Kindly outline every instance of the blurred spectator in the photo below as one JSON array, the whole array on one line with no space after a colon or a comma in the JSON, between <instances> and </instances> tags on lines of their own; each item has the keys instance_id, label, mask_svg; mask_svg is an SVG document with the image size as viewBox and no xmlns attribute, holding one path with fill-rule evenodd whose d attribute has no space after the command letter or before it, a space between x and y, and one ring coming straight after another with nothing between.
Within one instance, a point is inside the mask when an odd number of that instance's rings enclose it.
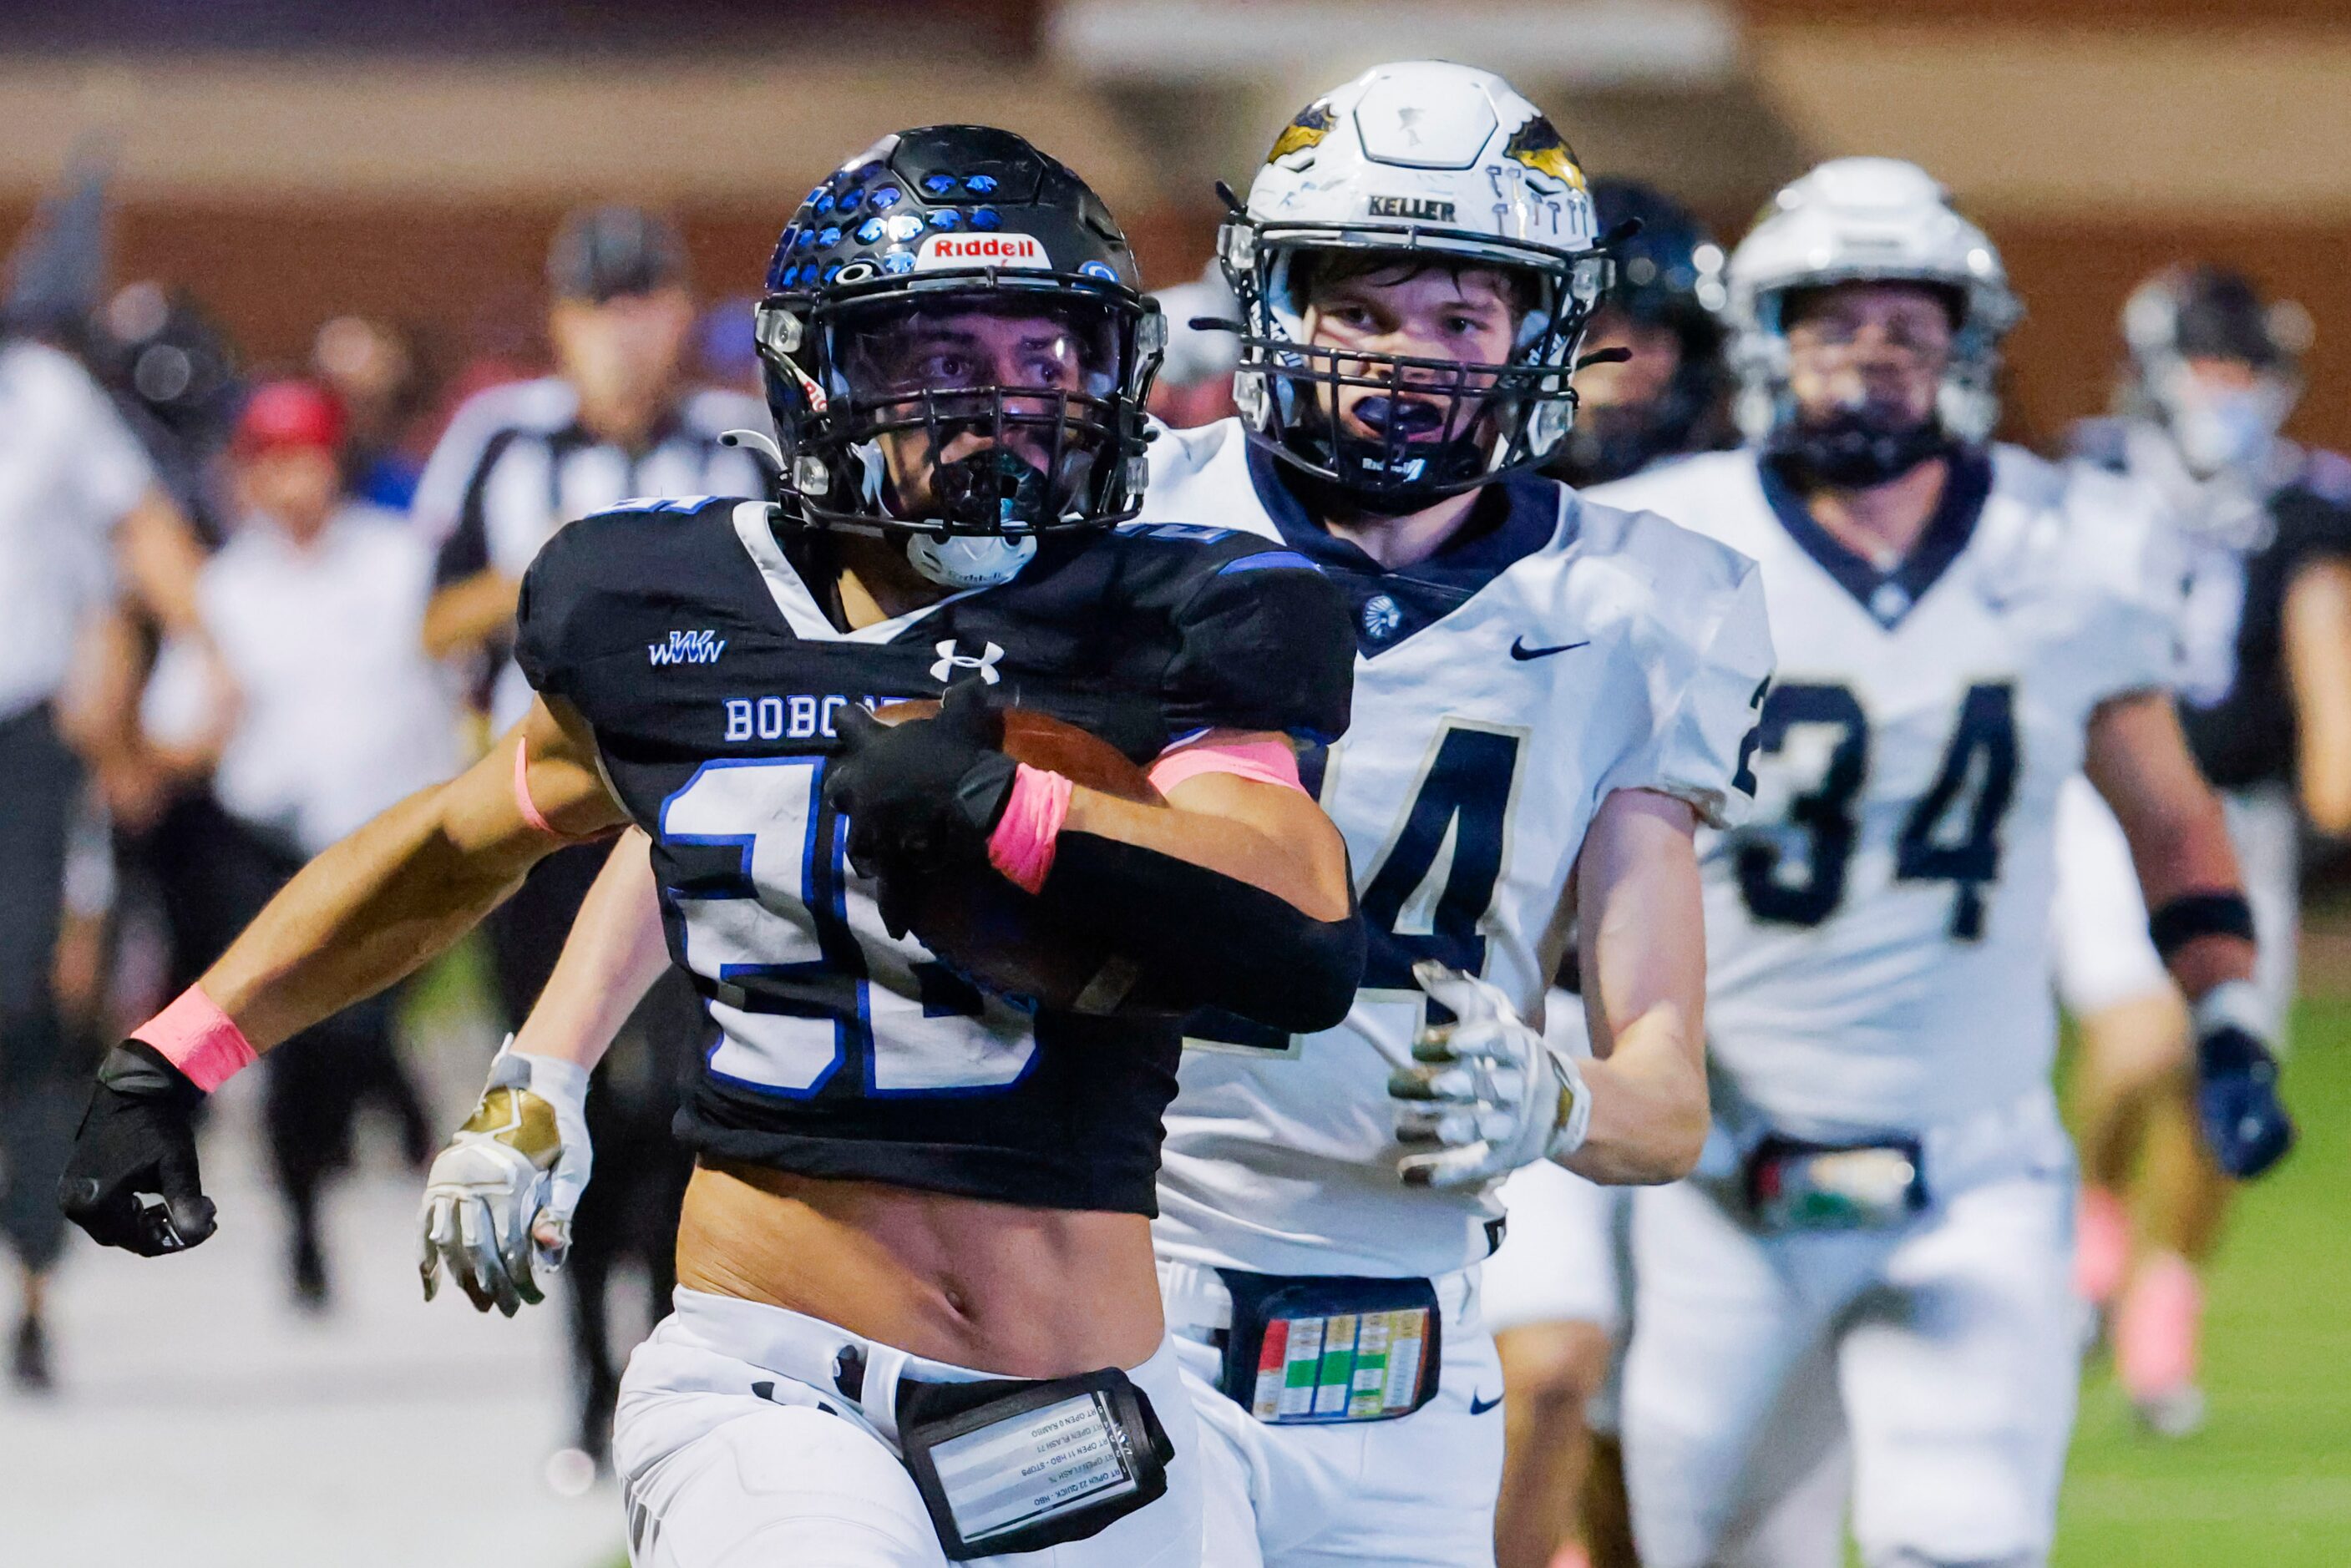
<instances>
[{"instance_id":1,"label":"blurred spectator","mask_svg":"<svg viewBox=\"0 0 2351 1568\"><path fill-rule=\"evenodd\" d=\"M1155 292L1166 318L1168 340L1162 369L1149 396L1149 412L1176 429L1196 427L1228 417L1237 412L1232 395L1233 376L1239 358L1238 339L1230 329L1194 327L1194 320L1234 321L1239 308L1217 265L1211 263L1197 280Z\"/></svg>"},{"instance_id":2,"label":"blurred spectator","mask_svg":"<svg viewBox=\"0 0 2351 1568\"><path fill-rule=\"evenodd\" d=\"M76 643L121 580L163 624L193 628L195 575L202 554L180 512L155 483L154 470L99 387L70 357L31 340L0 340L0 1222L24 1270L22 1305L12 1344L12 1373L21 1386L46 1387L49 1379L43 1317L43 1281L62 1241L54 1189L81 1096L86 1064L69 1061L54 988L69 826L82 798L82 763L118 772L132 729L126 690L111 685L70 722L59 708Z\"/></svg>"},{"instance_id":3,"label":"blurred spectator","mask_svg":"<svg viewBox=\"0 0 2351 1568\"><path fill-rule=\"evenodd\" d=\"M481 392L461 410L429 462L416 496L415 515L428 535L444 540L423 642L435 656L487 657L497 668L490 701L492 726L502 732L527 712L532 693L507 654L520 576L539 548L563 524L634 496L764 495L768 483L753 457L717 440L728 429L770 430L764 403L738 393L688 385L684 369L695 320L681 238L665 221L634 207L609 206L577 211L562 223L547 258L557 376ZM676 1101L675 1057L691 1058L704 1019L680 974L664 979L593 1082L587 1114L599 1155L598 1177L578 1215L569 1270L576 1370L581 1392L579 1450L550 1474L603 1461L618 1377L604 1318L605 1282L614 1261L633 1257L645 1272L653 1316L667 1311L675 1218L690 1161L664 1133ZM542 988L607 846L561 849L543 861L488 924L498 988L510 1023L519 1023ZM630 1060L630 1038L664 1054L658 1063Z\"/></svg>"},{"instance_id":4,"label":"blurred spectator","mask_svg":"<svg viewBox=\"0 0 2351 1568\"><path fill-rule=\"evenodd\" d=\"M449 775L458 765L455 696L415 638L431 585L432 548L395 514L350 500L341 486L342 414L330 394L314 383L281 380L258 387L244 410L229 453L239 518L227 544L202 571L198 607L230 691L182 642L168 646L145 699L147 727L158 748L184 776L209 776L210 789L173 808L189 818L171 839L197 861L170 883L201 905L183 923L209 937L196 961L210 961L307 859L408 794ZM290 1277L298 1302L322 1306L329 1287L317 1218L323 1179L348 1162L352 1119L362 1100L379 1098L396 1119L406 1155L420 1166L434 1147L434 1131L392 1044L392 997L389 992L320 1023L267 1062L267 1120L271 1154L291 1218Z\"/></svg>"},{"instance_id":5,"label":"blurred spectator","mask_svg":"<svg viewBox=\"0 0 2351 1568\"><path fill-rule=\"evenodd\" d=\"M108 301L90 337L93 370L110 389L156 469L159 479L210 545L216 545L225 535L229 504L217 489L212 465L229 434L245 394L235 348L225 329L193 296L151 282L135 282L119 289Z\"/></svg>"},{"instance_id":6,"label":"blurred spectator","mask_svg":"<svg viewBox=\"0 0 2351 1568\"><path fill-rule=\"evenodd\" d=\"M385 320L346 315L326 321L314 337L312 369L340 402L348 425L343 458L346 486L356 498L374 506L405 512L411 505L423 468L422 457L410 448L413 430L430 396L420 342L414 334Z\"/></svg>"}]
</instances>

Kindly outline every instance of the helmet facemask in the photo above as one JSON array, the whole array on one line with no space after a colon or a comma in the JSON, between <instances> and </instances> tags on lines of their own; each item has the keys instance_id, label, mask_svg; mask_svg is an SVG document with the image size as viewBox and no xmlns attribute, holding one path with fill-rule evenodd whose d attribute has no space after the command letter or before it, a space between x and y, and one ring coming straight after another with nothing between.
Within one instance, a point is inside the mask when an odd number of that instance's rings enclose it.
<instances>
[{"instance_id":1,"label":"helmet facemask","mask_svg":"<svg viewBox=\"0 0 2351 1568\"><path fill-rule=\"evenodd\" d=\"M1277 455L1369 514L1406 514L1550 457L1573 424L1575 398L1569 380L1585 322L1606 284L1608 263L1597 251L1574 254L1487 240L1475 247L1439 246L1409 231L1390 237L1364 226L1332 234L1319 225L1254 224L1238 218L1225 231L1225 262L1242 309L1241 363L1235 393L1245 417ZM1512 308L1511 351L1498 363L1390 353L1313 340L1310 299L1334 264L1374 281L1403 282L1433 269L1486 273L1507 280Z\"/></svg>"},{"instance_id":2,"label":"helmet facemask","mask_svg":"<svg viewBox=\"0 0 2351 1568\"><path fill-rule=\"evenodd\" d=\"M1098 529L1134 516L1139 509L1143 395L1156 360L1161 318L1140 298L1083 278L1065 286L1024 277L1018 287L1008 283L843 293L813 305L794 351L763 343L773 402L799 416L786 432L787 485L799 492L800 520L812 525L904 537L917 570L945 586L967 588L1009 579L1050 535Z\"/></svg>"},{"instance_id":3,"label":"helmet facemask","mask_svg":"<svg viewBox=\"0 0 2351 1568\"><path fill-rule=\"evenodd\" d=\"M1865 369L1856 367L1834 407L1807 410L1796 398L1792 363L1782 366L1779 381L1785 409L1773 421L1765 444L1818 482L1840 488L1866 489L1893 482L1959 445L1963 438L1955 428L1950 394L1955 377L1965 377L1982 351L1971 339L1969 300L1964 291L1936 279L1886 277L1854 279L1776 291L1758 303L1784 358L1792 362L1792 318L1809 315L1806 306L1840 287L1891 285L1934 296L1949 324L1949 337L1933 346L1933 387L1922 410L1909 395L1917 389L1872 385ZM1924 366L1928 348L1914 348Z\"/></svg>"}]
</instances>

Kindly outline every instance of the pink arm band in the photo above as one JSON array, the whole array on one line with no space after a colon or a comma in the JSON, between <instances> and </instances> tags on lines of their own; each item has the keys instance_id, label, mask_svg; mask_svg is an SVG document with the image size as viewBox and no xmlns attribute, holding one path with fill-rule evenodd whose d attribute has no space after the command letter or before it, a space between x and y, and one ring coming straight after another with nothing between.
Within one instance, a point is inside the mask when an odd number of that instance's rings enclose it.
<instances>
[{"instance_id":1,"label":"pink arm band","mask_svg":"<svg viewBox=\"0 0 2351 1568\"><path fill-rule=\"evenodd\" d=\"M513 790L518 811L528 825L539 831L556 836L561 836L538 810L529 793L527 773L527 745L522 737L517 734L513 777Z\"/></svg>"},{"instance_id":2,"label":"pink arm band","mask_svg":"<svg viewBox=\"0 0 2351 1568\"><path fill-rule=\"evenodd\" d=\"M1286 742L1279 740L1222 741L1211 737L1164 752L1148 771L1149 781L1164 794L1188 779L1209 773L1228 774L1305 793L1298 769L1296 752Z\"/></svg>"},{"instance_id":3,"label":"pink arm band","mask_svg":"<svg viewBox=\"0 0 2351 1568\"><path fill-rule=\"evenodd\" d=\"M994 868L1027 892L1038 893L1053 863L1056 840L1068 814L1073 784L1067 776L1022 763L1018 766L1014 784L1003 814L988 842L989 860Z\"/></svg>"},{"instance_id":4,"label":"pink arm band","mask_svg":"<svg viewBox=\"0 0 2351 1568\"><path fill-rule=\"evenodd\" d=\"M256 1059L257 1054L234 1021L197 986L192 985L158 1014L131 1033L131 1037L152 1046L204 1092L210 1093Z\"/></svg>"}]
</instances>

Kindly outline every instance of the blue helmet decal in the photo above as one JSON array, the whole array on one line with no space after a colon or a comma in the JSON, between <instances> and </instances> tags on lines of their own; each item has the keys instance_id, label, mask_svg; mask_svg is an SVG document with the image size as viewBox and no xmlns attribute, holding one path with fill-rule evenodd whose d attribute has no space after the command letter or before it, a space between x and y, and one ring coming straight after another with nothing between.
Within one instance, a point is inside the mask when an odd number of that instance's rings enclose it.
<instances>
[{"instance_id":1,"label":"blue helmet decal","mask_svg":"<svg viewBox=\"0 0 2351 1568\"><path fill-rule=\"evenodd\" d=\"M877 212L885 210L895 205L902 196L902 192L894 186L883 186L872 192L869 203Z\"/></svg>"},{"instance_id":2,"label":"blue helmet decal","mask_svg":"<svg viewBox=\"0 0 2351 1568\"><path fill-rule=\"evenodd\" d=\"M916 259L913 253L902 250L889 254L882 259L884 271L892 275L904 275L914 270Z\"/></svg>"},{"instance_id":3,"label":"blue helmet decal","mask_svg":"<svg viewBox=\"0 0 2351 1568\"><path fill-rule=\"evenodd\" d=\"M1001 216L996 209L989 207L981 207L974 210L969 216L970 226L975 230L992 231L1000 227Z\"/></svg>"},{"instance_id":4,"label":"blue helmet decal","mask_svg":"<svg viewBox=\"0 0 2351 1568\"><path fill-rule=\"evenodd\" d=\"M984 173L968 176L964 182L966 189L975 194L985 195L996 191L998 182L994 177Z\"/></svg>"},{"instance_id":5,"label":"blue helmet decal","mask_svg":"<svg viewBox=\"0 0 2351 1568\"><path fill-rule=\"evenodd\" d=\"M1089 260L1081 265L1079 270L1081 275L1110 282L1119 282L1117 272L1111 265L1099 260Z\"/></svg>"},{"instance_id":6,"label":"blue helmet decal","mask_svg":"<svg viewBox=\"0 0 2351 1568\"><path fill-rule=\"evenodd\" d=\"M880 219L869 218L856 229L856 237L860 242L870 244L879 242L886 232L885 225Z\"/></svg>"},{"instance_id":7,"label":"blue helmet decal","mask_svg":"<svg viewBox=\"0 0 2351 1568\"><path fill-rule=\"evenodd\" d=\"M937 209L929 213L929 222L935 227L941 230L952 230L959 227L962 222L962 214L952 209Z\"/></svg>"},{"instance_id":8,"label":"blue helmet decal","mask_svg":"<svg viewBox=\"0 0 2351 1568\"><path fill-rule=\"evenodd\" d=\"M952 191L956 183L955 177L943 172L935 172L924 177L921 182L923 190L927 193L940 195Z\"/></svg>"},{"instance_id":9,"label":"blue helmet decal","mask_svg":"<svg viewBox=\"0 0 2351 1568\"><path fill-rule=\"evenodd\" d=\"M818 243L820 246L829 249L838 244L841 236L841 230L836 226L828 226L818 235Z\"/></svg>"}]
</instances>

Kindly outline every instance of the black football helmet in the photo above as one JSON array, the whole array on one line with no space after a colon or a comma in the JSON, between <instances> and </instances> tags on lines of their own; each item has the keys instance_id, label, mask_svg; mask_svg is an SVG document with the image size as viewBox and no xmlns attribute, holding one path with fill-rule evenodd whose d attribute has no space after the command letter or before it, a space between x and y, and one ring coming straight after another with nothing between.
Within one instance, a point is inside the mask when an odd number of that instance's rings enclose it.
<instances>
[{"instance_id":1,"label":"black football helmet","mask_svg":"<svg viewBox=\"0 0 2351 1568\"><path fill-rule=\"evenodd\" d=\"M904 536L915 566L935 582L970 587L1009 578L1048 535L1110 525L1137 514L1144 481L1144 399L1164 349L1164 318L1139 289L1131 252L1108 208L1071 171L1011 132L979 126L935 126L891 134L817 185L780 236L757 315L757 342L781 452L785 524Z\"/></svg>"},{"instance_id":2,"label":"black football helmet","mask_svg":"<svg viewBox=\"0 0 2351 1568\"><path fill-rule=\"evenodd\" d=\"M1596 484L1634 473L1657 459L1709 445L1721 434L1706 427L1721 424L1729 384L1723 356L1724 333L1717 313L1724 303L1724 253L1687 207L1646 182L1615 177L1597 177L1589 186L1603 234L1617 235L1628 222L1638 222L1635 233L1611 241L1616 262L1614 284L1595 312L1595 323L1610 312L1673 331L1680 345L1680 363L1661 398L1639 408L1584 408L1562 444L1552 472L1577 485Z\"/></svg>"}]
</instances>

